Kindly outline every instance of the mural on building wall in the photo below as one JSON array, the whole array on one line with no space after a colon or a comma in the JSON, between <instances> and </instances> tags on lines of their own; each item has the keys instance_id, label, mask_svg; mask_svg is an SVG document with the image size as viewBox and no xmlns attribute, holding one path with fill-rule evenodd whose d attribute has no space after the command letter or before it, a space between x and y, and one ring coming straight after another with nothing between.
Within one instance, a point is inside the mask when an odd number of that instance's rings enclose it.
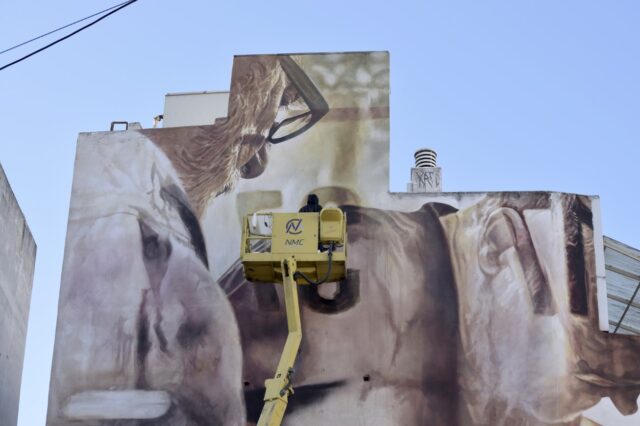
<instances>
[{"instance_id":1,"label":"mural on building wall","mask_svg":"<svg viewBox=\"0 0 640 426\"><path fill-rule=\"evenodd\" d=\"M262 407L263 381L273 373L287 332L281 287L245 282L239 260L241 217L254 210L297 211L309 193L317 194L322 205L339 205L347 211L350 246L346 281L301 288L303 338L286 425L420 425L579 424L604 396L613 400L617 415L634 413L640 388L640 339L598 332L596 291L593 198L546 192L510 193L388 194L389 149L388 56L385 52L337 54L240 56L234 60L228 116L208 126L83 134L79 137L62 281L48 416L49 425L254 425Z\"/></svg>"}]
</instances>

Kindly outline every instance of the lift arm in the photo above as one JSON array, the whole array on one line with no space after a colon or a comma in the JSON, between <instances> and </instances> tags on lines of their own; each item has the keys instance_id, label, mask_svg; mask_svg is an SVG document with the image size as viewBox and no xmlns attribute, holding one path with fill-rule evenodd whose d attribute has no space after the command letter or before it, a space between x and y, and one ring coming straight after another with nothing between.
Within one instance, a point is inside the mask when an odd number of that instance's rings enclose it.
<instances>
[{"instance_id":1,"label":"lift arm","mask_svg":"<svg viewBox=\"0 0 640 426\"><path fill-rule=\"evenodd\" d=\"M281 267L288 328L288 335L274 378L265 380L265 394L264 399L265 403L258 422L256 426L280 426L288 403L288 396L293 394L292 382L292 376L294 372L294 366L302 336L300 313L296 280L295 281L296 263L295 258L289 257L281 261Z\"/></svg>"}]
</instances>

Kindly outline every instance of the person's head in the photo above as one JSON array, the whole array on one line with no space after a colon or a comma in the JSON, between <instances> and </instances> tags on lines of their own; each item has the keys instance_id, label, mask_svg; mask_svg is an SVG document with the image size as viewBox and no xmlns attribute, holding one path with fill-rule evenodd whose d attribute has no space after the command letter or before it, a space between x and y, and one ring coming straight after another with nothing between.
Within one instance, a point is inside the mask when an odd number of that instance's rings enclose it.
<instances>
[{"instance_id":1,"label":"person's head","mask_svg":"<svg viewBox=\"0 0 640 426\"><path fill-rule=\"evenodd\" d=\"M228 117L216 120L215 125L144 131L147 135L165 151L178 171L191 203L199 216L203 213L210 199L228 190L240 178L251 179L260 175L268 163L268 145L285 142L305 132L327 113L328 105L302 69L288 56L265 55L239 57L235 58L229 102Z\"/></svg>"},{"instance_id":2,"label":"person's head","mask_svg":"<svg viewBox=\"0 0 640 426\"><path fill-rule=\"evenodd\" d=\"M307 205L314 205L314 206L319 204L318 196L315 194L309 194L307 198Z\"/></svg>"}]
</instances>

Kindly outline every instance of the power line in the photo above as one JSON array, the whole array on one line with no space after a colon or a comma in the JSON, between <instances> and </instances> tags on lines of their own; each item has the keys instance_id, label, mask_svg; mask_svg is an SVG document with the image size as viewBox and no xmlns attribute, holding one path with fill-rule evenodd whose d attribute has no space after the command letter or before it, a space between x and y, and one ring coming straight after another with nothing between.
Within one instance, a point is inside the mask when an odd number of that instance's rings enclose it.
<instances>
[{"instance_id":1,"label":"power line","mask_svg":"<svg viewBox=\"0 0 640 426\"><path fill-rule=\"evenodd\" d=\"M22 61L57 44L90 27L104 19L113 14L138 1L139 0L130 0L118 6L114 6L116 8L105 14L97 19L82 27L65 36L54 41L45 46L30 53L20 58L1 67L0 66L0 71L1 71Z\"/></svg>"},{"instance_id":2,"label":"power line","mask_svg":"<svg viewBox=\"0 0 640 426\"><path fill-rule=\"evenodd\" d=\"M1 51L0 50L0 55L25 45L42 38L59 31L96 16L123 5L129 2L129 0L125 1L125 2L115 5L103 10L83 18L75 21L63 26L36 37Z\"/></svg>"}]
</instances>

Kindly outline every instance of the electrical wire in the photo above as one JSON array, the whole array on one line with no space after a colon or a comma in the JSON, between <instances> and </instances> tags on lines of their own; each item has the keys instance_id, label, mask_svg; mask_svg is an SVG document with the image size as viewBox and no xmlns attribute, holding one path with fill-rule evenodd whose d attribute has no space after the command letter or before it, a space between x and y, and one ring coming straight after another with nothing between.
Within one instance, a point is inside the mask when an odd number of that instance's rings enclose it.
<instances>
[{"instance_id":1,"label":"electrical wire","mask_svg":"<svg viewBox=\"0 0 640 426\"><path fill-rule=\"evenodd\" d=\"M123 5L129 2L129 0L126 1L108 8L83 18L75 21L63 26L21 43L1 51L0 50L0 55L25 45L42 38L59 31L67 28L81 22L86 21L86 20L99 15Z\"/></svg>"},{"instance_id":2,"label":"electrical wire","mask_svg":"<svg viewBox=\"0 0 640 426\"><path fill-rule=\"evenodd\" d=\"M138 1L139 0L130 0L118 6L115 6L116 8L105 14L95 20L65 36L58 39L41 48L34 51L20 58L1 67L0 66L0 71L1 71L7 68L25 60L55 45L92 26L111 15L117 12Z\"/></svg>"},{"instance_id":3,"label":"electrical wire","mask_svg":"<svg viewBox=\"0 0 640 426\"><path fill-rule=\"evenodd\" d=\"M332 255L334 248L334 243L330 243L328 251L328 267L327 271L325 275L321 280L315 281L311 280L307 275L297 270L294 274L294 278L300 277L304 279L308 284L313 285L319 285L325 282L330 278L332 269Z\"/></svg>"}]
</instances>

